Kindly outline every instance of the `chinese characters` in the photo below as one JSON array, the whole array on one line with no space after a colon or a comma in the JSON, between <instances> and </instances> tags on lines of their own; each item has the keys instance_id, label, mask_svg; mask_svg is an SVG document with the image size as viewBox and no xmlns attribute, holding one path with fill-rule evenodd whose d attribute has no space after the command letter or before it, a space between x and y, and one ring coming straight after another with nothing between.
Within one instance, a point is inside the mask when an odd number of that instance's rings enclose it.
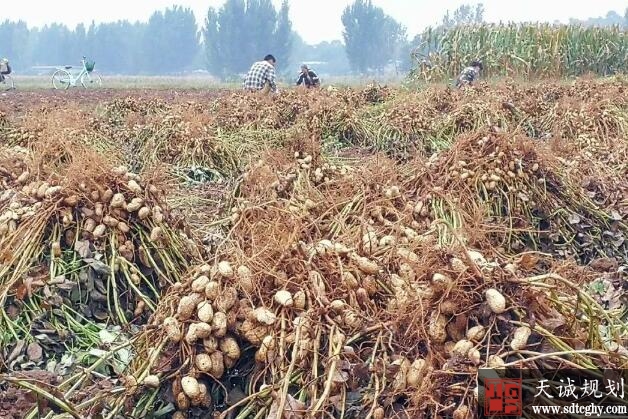
<instances>
[{"instance_id":1,"label":"chinese characters","mask_svg":"<svg viewBox=\"0 0 628 419\"><path fill-rule=\"evenodd\" d=\"M554 386L550 385L548 379L540 379L536 387L537 392L534 397L544 397L552 400L556 395L561 399L573 399L589 397L600 398L605 396L624 399L625 391L625 384L623 376L619 381L611 379L596 380L598 379L591 380L585 379L582 386L575 385L575 381L568 377L567 379L560 379L561 384ZM552 388L556 388L557 392L551 392ZM600 381L604 384L602 388L600 385ZM605 393L600 389L605 388Z\"/></svg>"}]
</instances>

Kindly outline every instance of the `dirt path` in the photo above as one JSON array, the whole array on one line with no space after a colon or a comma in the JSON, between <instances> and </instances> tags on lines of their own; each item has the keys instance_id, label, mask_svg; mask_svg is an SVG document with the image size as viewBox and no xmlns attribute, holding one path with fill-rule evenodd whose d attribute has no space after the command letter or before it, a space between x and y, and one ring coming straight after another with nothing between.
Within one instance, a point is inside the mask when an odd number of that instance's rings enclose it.
<instances>
[{"instance_id":1,"label":"dirt path","mask_svg":"<svg viewBox=\"0 0 628 419\"><path fill-rule=\"evenodd\" d=\"M23 91L18 90L0 93L0 110L12 112L20 109L43 105L55 107L70 103L77 103L83 105L94 105L117 98L138 97L147 100L155 98L159 98L170 101L209 100L231 92L227 89L197 90L178 90L130 89L126 90L116 89L102 89L95 91L77 89L65 91L47 90Z\"/></svg>"}]
</instances>

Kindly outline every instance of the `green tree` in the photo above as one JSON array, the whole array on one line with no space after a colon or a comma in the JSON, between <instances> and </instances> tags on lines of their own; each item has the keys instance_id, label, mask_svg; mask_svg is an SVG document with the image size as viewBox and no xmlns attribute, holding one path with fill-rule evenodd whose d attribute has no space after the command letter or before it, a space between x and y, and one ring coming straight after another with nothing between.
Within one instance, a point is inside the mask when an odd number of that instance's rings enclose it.
<instances>
[{"instance_id":1,"label":"green tree","mask_svg":"<svg viewBox=\"0 0 628 419\"><path fill-rule=\"evenodd\" d=\"M441 27L447 29L457 26L462 25L481 24L484 20L484 7L482 3L480 3L473 6L468 4L464 4L455 9L451 18L448 10L442 21Z\"/></svg>"},{"instance_id":2,"label":"green tree","mask_svg":"<svg viewBox=\"0 0 628 419\"><path fill-rule=\"evenodd\" d=\"M45 65L55 64L53 65L64 64L70 62L76 62L76 60L71 61L73 57L71 56L72 48L71 39L72 41L72 33L65 25L54 23L53 24L44 26L40 31L34 31L32 39L33 43L33 50L34 64Z\"/></svg>"},{"instance_id":3,"label":"green tree","mask_svg":"<svg viewBox=\"0 0 628 419\"><path fill-rule=\"evenodd\" d=\"M289 60L291 50L290 46L292 35L291 24L288 14L289 10L287 3L283 4L278 14L270 0L227 0L219 10L210 7L207 14L203 31L204 44L208 70L214 74L225 78L230 75L246 72L253 61L260 60L265 55L272 52L278 60L278 67L285 66Z\"/></svg>"},{"instance_id":4,"label":"green tree","mask_svg":"<svg viewBox=\"0 0 628 419\"><path fill-rule=\"evenodd\" d=\"M193 61L200 47L200 35L194 13L191 8L184 8L175 6L171 9L167 9L164 15L166 30L170 35L167 45L163 45L168 49L164 53L164 58L168 61L164 67L166 71L179 71L187 68Z\"/></svg>"},{"instance_id":5,"label":"green tree","mask_svg":"<svg viewBox=\"0 0 628 419\"><path fill-rule=\"evenodd\" d=\"M193 11L189 8L183 8L179 6L175 6L164 11L155 12L150 18L143 36L142 48L145 65L143 70L150 73L170 73L183 70L191 63L195 56L199 47L199 36Z\"/></svg>"},{"instance_id":6,"label":"green tree","mask_svg":"<svg viewBox=\"0 0 628 419\"><path fill-rule=\"evenodd\" d=\"M356 0L352 4L346 7L342 15L342 22L344 26L343 36L345 43L347 56L353 69L362 72L366 72L370 70L381 70L392 60L397 60L396 53L400 50L400 46L405 40L405 29L391 17L385 14L381 8L373 5L371 0Z\"/></svg>"},{"instance_id":7,"label":"green tree","mask_svg":"<svg viewBox=\"0 0 628 419\"><path fill-rule=\"evenodd\" d=\"M242 25L246 16L246 5L245 0L227 0L218 12L213 7L209 8L203 33L209 72L224 78L230 72L240 72L245 71L246 62L248 52L243 49L244 40L248 38Z\"/></svg>"},{"instance_id":8,"label":"green tree","mask_svg":"<svg viewBox=\"0 0 628 419\"><path fill-rule=\"evenodd\" d=\"M165 26L164 21L164 14L160 11L156 11L150 17L147 26L142 36L142 46L141 50L142 60L143 63L142 70L148 73L150 72L159 71L159 64L162 60L161 55L161 51L165 45L167 35L164 30Z\"/></svg>"},{"instance_id":9,"label":"green tree","mask_svg":"<svg viewBox=\"0 0 628 419\"><path fill-rule=\"evenodd\" d=\"M397 72L402 71L406 64L405 56L409 54L407 45L408 43L406 29L402 25L392 18L387 16L384 22L385 33L389 34L385 38L385 50L390 52L392 54L390 58L394 60L394 67Z\"/></svg>"},{"instance_id":10,"label":"green tree","mask_svg":"<svg viewBox=\"0 0 628 419\"><path fill-rule=\"evenodd\" d=\"M92 25L88 31L85 50L84 54L89 58L95 60L97 68L102 71L120 74L130 74L139 72L146 68L142 64L143 57L140 53L144 34L146 29L146 24L142 24L138 22L134 23L125 20L115 22L98 24L98 26Z\"/></svg>"},{"instance_id":11,"label":"green tree","mask_svg":"<svg viewBox=\"0 0 628 419\"><path fill-rule=\"evenodd\" d=\"M289 4L287 0L284 0L278 14L274 36L275 44L272 49L274 54L278 61L280 69L281 68L285 70L281 73L286 73L289 69L288 65L292 56L295 34L292 29L292 23L289 17Z\"/></svg>"},{"instance_id":12,"label":"green tree","mask_svg":"<svg viewBox=\"0 0 628 419\"><path fill-rule=\"evenodd\" d=\"M619 26L624 28L628 28L628 7L625 12L623 17L615 11L611 11L607 12L606 16L602 17L592 17L585 20L570 19L569 24L580 24L586 26L598 26L602 27L615 26Z\"/></svg>"},{"instance_id":13,"label":"green tree","mask_svg":"<svg viewBox=\"0 0 628 419\"><path fill-rule=\"evenodd\" d=\"M210 73L222 76L224 65L220 60L227 53L221 50L220 33L218 24L219 14L213 7L210 7L205 18L205 23L202 31L205 61L207 69Z\"/></svg>"},{"instance_id":14,"label":"green tree","mask_svg":"<svg viewBox=\"0 0 628 419\"><path fill-rule=\"evenodd\" d=\"M17 68L26 66L30 60L28 53L27 45L29 40L29 30L25 22L22 21L14 22L6 20L0 24L0 38L1 42L0 51L0 58L5 57L9 59L12 64L13 68Z\"/></svg>"},{"instance_id":15,"label":"green tree","mask_svg":"<svg viewBox=\"0 0 628 419\"><path fill-rule=\"evenodd\" d=\"M274 52L276 57L276 51L271 51L277 40L274 38L277 21L277 12L272 4L271 0L248 0L246 10L243 28L247 28L244 32L251 37L245 38L244 43L239 47L245 50L247 55L243 55L243 70L250 65L250 61L257 60L269 53ZM257 42L249 42L253 40L257 40Z\"/></svg>"},{"instance_id":16,"label":"green tree","mask_svg":"<svg viewBox=\"0 0 628 419\"><path fill-rule=\"evenodd\" d=\"M77 25L73 32L72 41L71 40L72 48L72 56L79 58L86 54L87 45L86 41L87 37L86 29L83 23Z\"/></svg>"}]
</instances>

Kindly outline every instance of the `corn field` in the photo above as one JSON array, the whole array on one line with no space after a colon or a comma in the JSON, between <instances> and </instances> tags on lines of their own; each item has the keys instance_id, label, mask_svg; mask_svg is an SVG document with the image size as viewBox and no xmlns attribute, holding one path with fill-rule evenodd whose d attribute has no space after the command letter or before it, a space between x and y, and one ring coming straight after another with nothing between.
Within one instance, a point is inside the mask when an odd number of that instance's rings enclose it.
<instances>
[{"instance_id":1,"label":"corn field","mask_svg":"<svg viewBox=\"0 0 628 419\"><path fill-rule=\"evenodd\" d=\"M448 30L428 29L421 36L421 42L413 51L415 67L411 75L420 80L443 80L456 75L471 59L482 59L484 66L483 77L519 77L523 78L576 76L591 73L602 75L625 73L628 66L628 45L625 30L618 27L606 28L542 24L489 24L473 26L460 26Z\"/></svg>"}]
</instances>

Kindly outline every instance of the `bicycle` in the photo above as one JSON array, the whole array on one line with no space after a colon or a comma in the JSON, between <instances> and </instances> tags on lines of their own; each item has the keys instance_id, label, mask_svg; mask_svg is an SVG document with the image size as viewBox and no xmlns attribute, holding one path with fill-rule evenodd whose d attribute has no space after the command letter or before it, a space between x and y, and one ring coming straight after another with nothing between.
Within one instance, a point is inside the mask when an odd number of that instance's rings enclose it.
<instances>
[{"instance_id":1,"label":"bicycle","mask_svg":"<svg viewBox=\"0 0 628 419\"><path fill-rule=\"evenodd\" d=\"M11 70L8 59L4 58L0 60L0 84L4 90L15 90L15 85L12 76L10 76Z\"/></svg>"},{"instance_id":2,"label":"bicycle","mask_svg":"<svg viewBox=\"0 0 628 419\"><path fill-rule=\"evenodd\" d=\"M59 68L52 74L52 83L54 89L68 89L70 86L75 87L78 81L84 88L95 88L102 87L102 78L97 74L93 73L95 62L93 61L87 61L86 57L83 57L81 61L82 67L81 71L75 76L69 70L73 68L72 66L64 66L63 68Z\"/></svg>"}]
</instances>

